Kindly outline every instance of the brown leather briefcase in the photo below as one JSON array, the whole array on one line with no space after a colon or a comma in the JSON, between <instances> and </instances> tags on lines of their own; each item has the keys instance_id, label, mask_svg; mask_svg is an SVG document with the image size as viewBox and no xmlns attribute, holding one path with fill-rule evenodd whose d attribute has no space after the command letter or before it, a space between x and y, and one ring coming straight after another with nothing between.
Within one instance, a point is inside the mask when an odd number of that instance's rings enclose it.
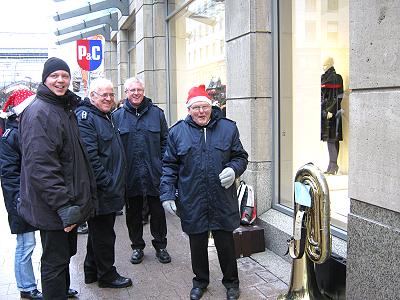
<instances>
[{"instance_id":1,"label":"brown leather briefcase","mask_svg":"<svg viewBox=\"0 0 400 300\"><path fill-rule=\"evenodd\" d=\"M256 225L254 226L242 226L242 225L233 231L233 234L235 246L236 258L247 257L254 253L261 252L265 251L264 229Z\"/></svg>"}]
</instances>

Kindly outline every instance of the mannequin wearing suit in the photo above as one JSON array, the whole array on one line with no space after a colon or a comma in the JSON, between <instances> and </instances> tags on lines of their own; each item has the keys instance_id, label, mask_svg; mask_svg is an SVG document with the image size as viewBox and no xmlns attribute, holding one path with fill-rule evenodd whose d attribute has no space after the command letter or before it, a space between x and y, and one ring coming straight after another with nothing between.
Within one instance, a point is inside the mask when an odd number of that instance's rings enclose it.
<instances>
[{"instance_id":1,"label":"mannequin wearing suit","mask_svg":"<svg viewBox=\"0 0 400 300\"><path fill-rule=\"evenodd\" d=\"M341 103L343 96L343 80L341 75L336 73L334 66L334 61L332 57L329 57L324 61L323 66L324 74L321 75L321 140L327 142L327 144L329 155L329 164L325 173L335 175L338 171L338 166L337 161L339 150L339 141L343 140L342 134L341 109Z\"/></svg>"}]
</instances>

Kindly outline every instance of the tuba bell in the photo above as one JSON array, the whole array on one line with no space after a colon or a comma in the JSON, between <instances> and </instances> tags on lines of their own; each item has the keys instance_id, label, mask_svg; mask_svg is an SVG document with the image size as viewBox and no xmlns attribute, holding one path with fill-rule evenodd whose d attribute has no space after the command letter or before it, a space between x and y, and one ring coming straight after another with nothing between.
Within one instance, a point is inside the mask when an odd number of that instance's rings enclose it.
<instances>
[{"instance_id":1,"label":"tuba bell","mask_svg":"<svg viewBox=\"0 0 400 300\"><path fill-rule=\"evenodd\" d=\"M330 216L330 206L328 185L325 178L320 170L310 162L300 168L297 172L295 178L295 198L293 235L288 242L289 247L288 252L293 259L290 284L288 292L278 296L277 300L298 300L302 299L306 300L319 300L330 299L320 293L317 283L314 268L314 263L322 264L330 257L331 251Z\"/></svg>"}]
</instances>

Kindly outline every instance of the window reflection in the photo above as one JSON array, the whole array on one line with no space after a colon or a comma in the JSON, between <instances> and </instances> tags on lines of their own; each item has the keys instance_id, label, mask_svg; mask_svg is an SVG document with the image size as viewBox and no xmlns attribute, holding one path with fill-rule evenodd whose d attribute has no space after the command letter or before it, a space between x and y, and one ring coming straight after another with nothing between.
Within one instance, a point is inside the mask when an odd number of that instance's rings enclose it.
<instances>
[{"instance_id":1,"label":"window reflection","mask_svg":"<svg viewBox=\"0 0 400 300\"><path fill-rule=\"evenodd\" d=\"M170 118L172 122L186 117L187 113L187 109L185 105L188 90L192 87L197 85L204 84L216 105L223 107L225 103L226 66L225 57L225 5L224 1L218 0L196 0L182 10L169 21L169 46L170 78L171 82L170 87Z\"/></svg>"}]
</instances>

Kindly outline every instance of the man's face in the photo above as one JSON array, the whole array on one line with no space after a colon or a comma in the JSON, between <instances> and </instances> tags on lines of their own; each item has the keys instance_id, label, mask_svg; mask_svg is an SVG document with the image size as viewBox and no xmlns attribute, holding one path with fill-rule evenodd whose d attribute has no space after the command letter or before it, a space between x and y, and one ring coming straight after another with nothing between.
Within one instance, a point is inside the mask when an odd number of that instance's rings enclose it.
<instances>
[{"instance_id":1,"label":"man's face","mask_svg":"<svg viewBox=\"0 0 400 300\"><path fill-rule=\"evenodd\" d=\"M49 75L46 79L44 83L55 95L60 96L64 96L67 91L70 84L71 79L69 73L63 70L57 70Z\"/></svg>"},{"instance_id":2,"label":"man's face","mask_svg":"<svg viewBox=\"0 0 400 300\"><path fill-rule=\"evenodd\" d=\"M114 105L114 98L115 96L113 91L113 87L111 85L109 86L105 86L97 88L95 91L91 92L90 97L91 103L104 113L106 113L110 112Z\"/></svg>"},{"instance_id":3,"label":"man's face","mask_svg":"<svg viewBox=\"0 0 400 300\"><path fill-rule=\"evenodd\" d=\"M126 88L125 92L127 96L128 101L135 107L139 106L143 100L144 96L144 89L141 83L137 82L133 82Z\"/></svg>"},{"instance_id":4,"label":"man's face","mask_svg":"<svg viewBox=\"0 0 400 300\"><path fill-rule=\"evenodd\" d=\"M200 126L204 126L207 125L211 117L211 115L212 109L210 104L202 101L203 102L196 102L189 107L188 110L189 116L190 114L192 118L195 123Z\"/></svg>"}]
</instances>

